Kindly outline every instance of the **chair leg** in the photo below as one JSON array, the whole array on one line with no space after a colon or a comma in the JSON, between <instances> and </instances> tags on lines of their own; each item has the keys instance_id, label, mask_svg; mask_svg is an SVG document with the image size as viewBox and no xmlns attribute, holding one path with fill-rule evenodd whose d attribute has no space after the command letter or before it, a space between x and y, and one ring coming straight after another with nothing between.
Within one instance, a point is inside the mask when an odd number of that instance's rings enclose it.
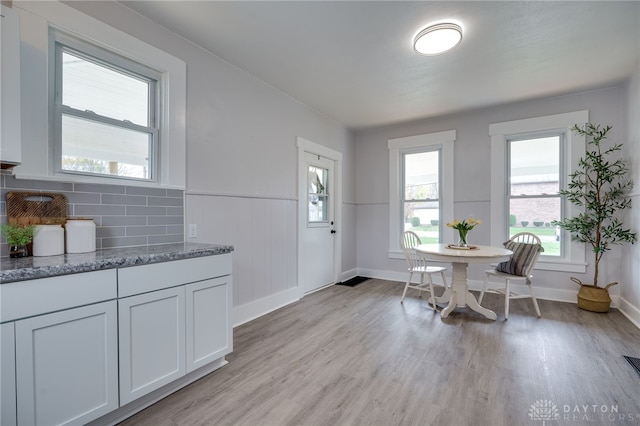
<instances>
[{"instance_id":1,"label":"chair leg","mask_svg":"<svg viewBox=\"0 0 640 426\"><path fill-rule=\"evenodd\" d=\"M508 319L509 308L510 296L510 281L507 277L506 281L505 296L505 320Z\"/></svg>"},{"instance_id":2,"label":"chair leg","mask_svg":"<svg viewBox=\"0 0 640 426\"><path fill-rule=\"evenodd\" d=\"M406 283L401 299L400 303L403 303L405 297L412 278L413 272L412 270L409 275L408 281Z\"/></svg>"},{"instance_id":3,"label":"chair leg","mask_svg":"<svg viewBox=\"0 0 640 426\"><path fill-rule=\"evenodd\" d=\"M434 312L438 311L437 310L435 292L434 294L433 283L432 274L428 274L429 284L430 295L432 302Z\"/></svg>"},{"instance_id":4,"label":"chair leg","mask_svg":"<svg viewBox=\"0 0 640 426\"><path fill-rule=\"evenodd\" d=\"M537 300L534 294L532 286L529 284L528 286L534 306L534 307L536 311L537 317L541 317L541 314Z\"/></svg>"},{"instance_id":5,"label":"chair leg","mask_svg":"<svg viewBox=\"0 0 640 426\"><path fill-rule=\"evenodd\" d=\"M478 303L481 304L484 296L487 289L488 282L489 276L490 275L486 274L482 289L480 295L478 299Z\"/></svg>"}]
</instances>

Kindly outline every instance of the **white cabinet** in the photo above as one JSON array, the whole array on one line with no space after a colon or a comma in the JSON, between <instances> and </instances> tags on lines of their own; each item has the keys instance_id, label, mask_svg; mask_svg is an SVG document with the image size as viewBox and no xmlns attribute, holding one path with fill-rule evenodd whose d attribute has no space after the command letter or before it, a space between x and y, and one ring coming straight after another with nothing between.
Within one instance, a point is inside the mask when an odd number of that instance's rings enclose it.
<instances>
[{"instance_id":1,"label":"white cabinet","mask_svg":"<svg viewBox=\"0 0 640 426\"><path fill-rule=\"evenodd\" d=\"M114 300L15 321L17 393L17 417L20 425L80 425L104 415L118 407L117 368L117 304Z\"/></svg>"},{"instance_id":2,"label":"white cabinet","mask_svg":"<svg viewBox=\"0 0 640 426\"><path fill-rule=\"evenodd\" d=\"M16 409L16 387L15 364L15 343L14 322L0 324L0 425L5 426L13 426L17 424Z\"/></svg>"},{"instance_id":3,"label":"white cabinet","mask_svg":"<svg viewBox=\"0 0 640 426\"><path fill-rule=\"evenodd\" d=\"M120 405L124 405L232 352L231 301L231 254L224 254L118 269L120 369Z\"/></svg>"},{"instance_id":4,"label":"white cabinet","mask_svg":"<svg viewBox=\"0 0 640 426\"><path fill-rule=\"evenodd\" d=\"M19 14L16 10L1 4L0 32L1 30L0 41L1 45L0 50L0 162L3 168L9 165L15 165L21 163L20 94L20 45L19 22Z\"/></svg>"},{"instance_id":5,"label":"white cabinet","mask_svg":"<svg viewBox=\"0 0 640 426\"><path fill-rule=\"evenodd\" d=\"M184 286L124 298L119 301L120 405L126 404L177 379L185 374L185 323Z\"/></svg>"},{"instance_id":6,"label":"white cabinet","mask_svg":"<svg viewBox=\"0 0 640 426\"><path fill-rule=\"evenodd\" d=\"M159 395L163 396L224 365L224 356L232 351L231 302L231 253L158 263L67 275L2 284L0 303L0 425L78 425L93 422L98 424L111 423L104 418L120 419L142 408Z\"/></svg>"},{"instance_id":7,"label":"white cabinet","mask_svg":"<svg viewBox=\"0 0 640 426\"><path fill-rule=\"evenodd\" d=\"M194 283L186 286L186 350L187 372L190 372L231 352L232 348L232 329L230 312L231 302L231 276L226 276Z\"/></svg>"}]
</instances>

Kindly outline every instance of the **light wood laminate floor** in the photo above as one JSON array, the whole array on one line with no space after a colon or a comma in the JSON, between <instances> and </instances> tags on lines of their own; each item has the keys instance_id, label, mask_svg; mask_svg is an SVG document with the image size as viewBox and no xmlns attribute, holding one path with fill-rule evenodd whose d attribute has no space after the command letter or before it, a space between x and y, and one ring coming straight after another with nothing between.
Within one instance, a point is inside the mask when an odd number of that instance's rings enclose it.
<instances>
[{"instance_id":1,"label":"light wood laminate floor","mask_svg":"<svg viewBox=\"0 0 640 426\"><path fill-rule=\"evenodd\" d=\"M488 294L483 305L498 312L498 321L491 321L467 309L456 310L445 320L427 307L427 302L410 289L404 304L399 303L404 284L374 279L355 287L335 286L307 296L302 300L234 329L234 352L227 357L229 364L127 420L123 425L541 425L553 425L640 424L640 378L621 355L640 357L640 331L617 310L599 314L579 310L576 305L540 300L542 318L536 318L530 299L512 301L509 319L504 321L500 296ZM531 410L547 404L556 409L545 414Z\"/></svg>"}]
</instances>

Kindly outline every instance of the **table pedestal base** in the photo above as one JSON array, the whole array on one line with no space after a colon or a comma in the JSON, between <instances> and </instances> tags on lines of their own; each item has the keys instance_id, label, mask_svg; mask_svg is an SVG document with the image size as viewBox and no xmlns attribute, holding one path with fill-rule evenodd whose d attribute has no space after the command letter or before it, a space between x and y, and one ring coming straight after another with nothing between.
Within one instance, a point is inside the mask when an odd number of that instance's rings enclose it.
<instances>
[{"instance_id":1,"label":"table pedestal base","mask_svg":"<svg viewBox=\"0 0 640 426\"><path fill-rule=\"evenodd\" d=\"M497 319L496 313L479 305L474 295L468 291L467 274L468 263L452 263L452 288L446 290L444 294L435 300L442 303L448 299L448 305L441 313L441 318L447 318L452 311L457 307L469 307L470 309L483 315L487 318L493 320Z\"/></svg>"}]
</instances>

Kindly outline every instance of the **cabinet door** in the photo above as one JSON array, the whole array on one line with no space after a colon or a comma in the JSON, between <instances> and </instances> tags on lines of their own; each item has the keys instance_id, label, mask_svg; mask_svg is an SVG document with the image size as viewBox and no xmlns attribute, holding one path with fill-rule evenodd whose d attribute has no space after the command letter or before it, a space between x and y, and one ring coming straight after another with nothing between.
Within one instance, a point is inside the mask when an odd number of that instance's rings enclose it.
<instances>
[{"instance_id":1,"label":"cabinet door","mask_svg":"<svg viewBox=\"0 0 640 426\"><path fill-rule=\"evenodd\" d=\"M15 343L14 322L0 324L0 425L5 426L11 426L16 425L16 391L15 360Z\"/></svg>"},{"instance_id":2,"label":"cabinet door","mask_svg":"<svg viewBox=\"0 0 640 426\"><path fill-rule=\"evenodd\" d=\"M4 164L19 164L21 160L20 98L20 46L19 23L19 12L2 4L1 8L0 21L0 93L0 161Z\"/></svg>"},{"instance_id":3,"label":"cabinet door","mask_svg":"<svg viewBox=\"0 0 640 426\"><path fill-rule=\"evenodd\" d=\"M119 299L120 405L128 403L162 386L171 382L185 374L185 335L184 286Z\"/></svg>"},{"instance_id":4,"label":"cabinet door","mask_svg":"<svg viewBox=\"0 0 640 426\"><path fill-rule=\"evenodd\" d=\"M190 372L227 354L232 351L232 330L230 318L231 300L231 275L190 284L186 286L186 342L187 372Z\"/></svg>"},{"instance_id":5,"label":"cabinet door","mask_svg":"<svg viewBox=\"0 0 640 426\"><path fill-rule=\"evenodd\" d=\"M58 425L84 424L113 410L118 407L117 369L117 306L115 300L16 321L17 422L26 425Z\"/></svg>"}]
</instances>

